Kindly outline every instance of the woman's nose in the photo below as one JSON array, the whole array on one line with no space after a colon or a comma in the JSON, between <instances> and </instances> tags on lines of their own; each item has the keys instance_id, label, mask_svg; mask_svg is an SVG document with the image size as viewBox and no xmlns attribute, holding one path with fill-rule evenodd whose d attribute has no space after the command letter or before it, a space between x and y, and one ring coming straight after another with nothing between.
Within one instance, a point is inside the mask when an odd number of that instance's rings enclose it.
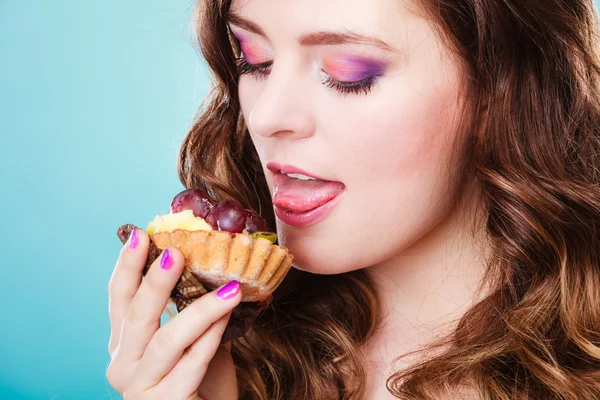
<instances>
[{"instance_id":1,"label":"woman's nose","mask_svg":"<svg viewBox=\"0 0 600 400\"><path fill-rule=\"evenodd\" d=\"M277 72L273 69L262 89L249 115L248 122L250 133L265 137L285 136L291 138L303 138L313 135L315 127L313 110L310 106L315 103L311 99L311 92L307 88L307 83L300 79L296 79L290 74L283 71Z\"/></svg>"}]
</instances>

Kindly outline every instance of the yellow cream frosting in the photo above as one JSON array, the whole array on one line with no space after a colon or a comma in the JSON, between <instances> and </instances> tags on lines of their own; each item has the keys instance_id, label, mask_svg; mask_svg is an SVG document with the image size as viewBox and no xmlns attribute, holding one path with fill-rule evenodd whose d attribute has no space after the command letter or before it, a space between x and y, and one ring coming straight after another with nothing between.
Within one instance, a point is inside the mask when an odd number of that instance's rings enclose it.
<instances>
[{"instance_id":1,"label":"yellow cream frosting","mask_svg":"<svg viewBox=\"0 0 600 400\"><path fill-rule=\"evenodd\" d=\"M212 227L202 218L194 216L192 210L185 210L181 212L163 215L157 215L154 220L149 223L146 231L149 236L153 236L156 232L169 232L178 229L193 231L201 230L212 231Z\"/></svg>"}]
</instances>

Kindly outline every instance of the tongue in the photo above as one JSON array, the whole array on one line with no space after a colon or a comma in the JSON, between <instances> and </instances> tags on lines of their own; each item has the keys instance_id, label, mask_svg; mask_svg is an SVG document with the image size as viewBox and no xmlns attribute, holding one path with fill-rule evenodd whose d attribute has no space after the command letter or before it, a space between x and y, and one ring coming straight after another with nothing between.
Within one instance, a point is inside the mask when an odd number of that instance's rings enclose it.
<instances>
[{"instance_id":1,"label":"tongue","mask_svg":"<svg viewBox=\"0 0 600 400\"><path fill-rule=\"evenodd\" d=\"M319 180L303 180L291 178L284 174L277 174L274 178L274 193L273 204L277 207L290 211L297 212L305 212L318 207L328 202L345 189L344 183Z\"/></svg>"}]
</instances>

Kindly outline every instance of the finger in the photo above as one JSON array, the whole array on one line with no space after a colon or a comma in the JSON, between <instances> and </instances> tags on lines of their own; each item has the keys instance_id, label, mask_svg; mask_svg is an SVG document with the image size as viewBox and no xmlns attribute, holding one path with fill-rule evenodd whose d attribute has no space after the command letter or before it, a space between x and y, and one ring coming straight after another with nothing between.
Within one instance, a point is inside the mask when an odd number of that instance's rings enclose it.
<instances>
[{"instance_id":1,"label":"finger","mask_svg":"<svg viewBox=\"0 0 600 400\"><path fill-rule=\"evenodd\" d=\"M139 375L144 380L140 382L143 388L153 387L164 378L180 359L184 351L210 328L216 322L232 311L239 303L242 297L240 287L237 281L232 281L219 289L202 296L187 307L174 318L168 321L153 337L139 363ZM228 298L221 298L224 293L229 294Z\"/></svg>"},{"instance_id":2,"label":"finger","mask_svg":"<svg viewBox=\"0 0 600 400\"><path fill-rule=\"evenodd\" d=\"M142 272L147 260L149 244L149 239L146 233L141 230L134 230L126 243L122 248L108 285L109 299L109 316L111 327L111 333L109 343L109 353L112 355L118 344L122 322L128 308L140 285L142 278Z\"/></svg>"},{"instance_id":3,"label":"finger","mask_svg":"<svg viewBox=\"0 0 600 400\"><path fill-rule=\"evenodd\" d=\"M228 313L213 324L184 351L180 359L172 369L163 379L157 387L158 393L174 393L174 398L188 398L198 394L198 389L203 379L207 376L208 366L215 355L219 347L221 338L232 313ZM201 398L217 398L206 393L200 393ZM223 396L223 393L219 393L221 398L230 398ZM218 388L222 392L223 387L219 385ZM232 383L236 381L232 376Z\"/></svg>"},{"instance_id":4,"label":"finger","mask_svg":"<svg viewBox=\"0 0 600 400\"><path fill-rule=\"evenodd\" d=\"M170 297L172 291L182 273L184 261L181 252L175 248L168 248L154 261L144 279L132 301L124 319L121 333L119 354L120 360L129 363L140 360L148 344L160 326L160 319Z\"/></svg>"},{"instance_id":5,"label":"finger","mask_svg":"<svg viewBox=\"0 0 600 400\"><path fill-rule=\"evenodd\" d=\"M198 389L197 394L204 399L238 399L238 393L236 371L231 352L221 345L217 349L210 363L202 381ZM232 342L228 342L230 346Z\"/></svg>"}]
</instances>

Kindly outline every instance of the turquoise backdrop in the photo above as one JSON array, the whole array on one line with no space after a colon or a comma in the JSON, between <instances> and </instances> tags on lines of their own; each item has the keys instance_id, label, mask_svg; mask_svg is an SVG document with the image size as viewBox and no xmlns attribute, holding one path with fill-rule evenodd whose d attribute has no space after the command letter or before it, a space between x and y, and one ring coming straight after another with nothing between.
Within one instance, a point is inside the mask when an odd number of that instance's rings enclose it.
<instances>
[{"instance_id":1,"label":"turquoise backdrop","mask_svg":"<svg viewBox=\"0 0 600 400\"><path fill-rule=\"evenodd\" d=\"M167 212L172 196L182 188L176 173L177 151L209 84L205 66L195 48L190 22L194 0L113 1L84 1L0 0L0 204L3 214L1 231L0 297L4 310L0 332L0 399L120 399L109 386L104 375L109 359L107 349L109 326L107 310L107 285L121 245L114 232L121 223L130 222L143 226L159 212Z\"/></svg>"},{"instance_id":2,"label":"turquoise backdrop","mask_svg":"<svg viewBox=\"0 0 600 400\"><path fill-rule=\"evenodd\" d=\"M107 310L107 284L121 245L114 232L125 221L144 226L158 212L167 212L172 196L182 188L176 174L177 150L208 87L208 73L195 48L190 24L194 0L118 0L84 1L0 0L0 208L4 216L0 230L0 299L5 311L0 325L0 400L42 399L120 399L105 379L109 330Z\"/></svg>"}]
</instances>

